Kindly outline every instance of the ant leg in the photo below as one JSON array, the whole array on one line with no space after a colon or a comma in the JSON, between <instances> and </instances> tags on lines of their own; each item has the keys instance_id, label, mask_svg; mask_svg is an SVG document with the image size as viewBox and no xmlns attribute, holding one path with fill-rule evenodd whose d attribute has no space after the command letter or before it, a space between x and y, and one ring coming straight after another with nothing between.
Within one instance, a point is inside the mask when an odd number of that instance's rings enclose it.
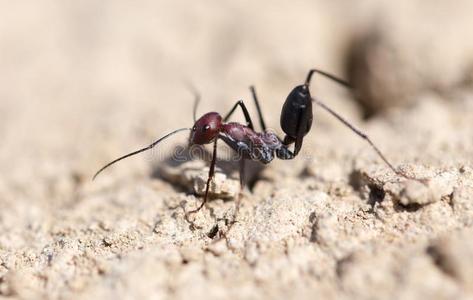
<instances>
[{"instance_id":1,"label":"ant leg","mask_svg":"<svg viewBox=\"0 0 473 300\"><path fill-rule=\"evenodd\" d=\"M205 192L204 199L201 204L198 208L189 212L190 213L195 213L199 211L205 204L207 202L210 184L212 179L213 179L215 171L216 160L217 154L217 139L218 141L217 137L214 142L213 149L213 154L212 159L209 170L208 177L206 184L206 188Z\"/></svg>"},{"instance_id":2,"label":"ant leg","mask_svg":"<svg viewBox=\"0 0 473 300\"><path fill-rule=\"evenodd\" d=\"M262 113L256 93L254 86L250 86L250 90L252 94L257 110L257 111L259 118L260 125L262 129L262 131L266 131L266 127Z\"/></svg>"},{"instance_id":3,"label":"ant leg","mask_svg":"<svg viewBox=\"0 0 473 300\"><path fill-rule=\"evenodd\" d=\"M245 160L246 159L242 158L240 160L239 172L240 182L240 190L244 190L243 189L245 186L246 181L245 176Z\"/></svg>"},{"instance_id":4,"label":"ant leg","mask_svg":"<svg viewBox=\"0 0 473 300\"><path fill-rule=\"evenodd\" d=\"M419 181L424 182L424 180L418 179L408 176L402 172L398 171L387 159L377 146L373 143L369 137L351 124L341 116L325 104L316 98L312 98L313 101L333 116L350 129L356 134L366 141L378 155L394 173L402 177L409 179L414 179Z\"/></svg>"},{"instance_id":5,"label":"ant leg","mask_svg":"<svg viewBox=\"0 0 473 300\"><path fill-rule=\"evenodd\" d=\"M240 207L241 203L241 198L243 189L245 185L245 159L241 158L239 162L240 167L239 171L240 181L240 189L235 202L235 210L233 216L233 218L229 224L229 225L226 232L221 235L226 238L227 233L228 233L236 222Z\"/></svg>"},{"instance_id":6,"label":"ant leg","mask_svg":"<svg viewBox=\"0 0 473 300\"><path fill-rule=\"evenodd\" d=\"M313 74L316 73L317 73L326 77L330 79L339 84L348 88L352 88L352 87L348 82L337 77L331 74L318 69L311 69L308 74L304 85L307 86L309 86Z\"/></svg>"},{"instance_id":7,"label":"ant leg","mask_svg":"<svg viewBox=\"0 0 473 300\"><path fill-rule=\"evenodd\" d=\"M302 146L303 140L306 133L306 128L302 128L305 127L302 125L307 124L307 119L308 117L306 113L304 113L304 108L299 108L299 114L297 128L297 134L295 138L295 143L293 152L294 156L297 156Z\"/></svg>"},{"instance_id":8,"label":"ant leg","mask_svg":"<svg viewBox=\"0 0 473 300\"><path fill-rule=\"evenodd\" d=\"M254 130L253 124L251 118L247 109L243 101L242 100L238 100L240 101L237 101L230 111L224 118L224 122L226 122L234 112L238 106L240 106L242 110L245 117L246 123L247 121L247 126L253 130Z\"/></svg>"}]
</instances>

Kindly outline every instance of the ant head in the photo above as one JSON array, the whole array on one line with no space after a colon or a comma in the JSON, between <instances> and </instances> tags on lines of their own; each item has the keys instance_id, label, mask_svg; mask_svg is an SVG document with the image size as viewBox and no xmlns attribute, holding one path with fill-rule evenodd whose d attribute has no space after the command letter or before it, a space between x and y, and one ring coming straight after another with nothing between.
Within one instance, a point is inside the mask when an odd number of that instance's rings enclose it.
<instances>
[{"instance_id":1,"label":"ant head","mask_svg":"<svg viewBox=\"0 0 473 300\"><path fill-rule=\"evenodd\" d=\"M196 121L192 129L189 141L191 145L193 144L197 144L201 145L210 143L215 139L220 131L222 124L222 118L217 112L211 112L204 115Z\"/></svg>"}]
</instances>

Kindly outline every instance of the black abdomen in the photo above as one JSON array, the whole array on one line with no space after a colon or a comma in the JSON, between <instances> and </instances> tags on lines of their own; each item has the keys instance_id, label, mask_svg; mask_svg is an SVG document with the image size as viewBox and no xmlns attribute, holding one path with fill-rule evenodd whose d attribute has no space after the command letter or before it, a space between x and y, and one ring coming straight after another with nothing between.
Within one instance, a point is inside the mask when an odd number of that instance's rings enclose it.
<instances>
[{"instance_id":1,"label":"black abdomen","mask_svg":"<svg viewBox=\"0 0 473 300\"><path fill-rule=\"evenodd\" d=\"M293 138L297 137L298 133L298 126L303 126L302 129L305 136L310 131L313 117L312 110L312 100L308 89L305 85L301 85L294 88L288 96L282 108L280 122L281 127L285 134Z\"/></svg>"}]
</instances>

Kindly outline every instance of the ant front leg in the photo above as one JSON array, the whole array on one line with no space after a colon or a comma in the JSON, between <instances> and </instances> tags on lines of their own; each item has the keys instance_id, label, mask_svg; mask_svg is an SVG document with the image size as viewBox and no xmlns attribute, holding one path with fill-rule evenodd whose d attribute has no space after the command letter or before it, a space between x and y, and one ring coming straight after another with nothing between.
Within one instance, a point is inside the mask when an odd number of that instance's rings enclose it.
<instances>
[{"instance_id":1,"label":"ant front leg","mask_svg":"<svg viewBox=\"0 0 473 300\"><path fill-rule=\"evenodd\" d=\"M204 199L201 204L198 208L189 212L190 213L195 213L199 211L205 204L207 202L209 191L211 181L213 178L215 173L215 169L217 153L217 142L218 138L215 138L214 144L213 147L213 152L212 159L209 170L208 177L206 184L205 194L204 195Z\"/></svg>"}]
</instances>

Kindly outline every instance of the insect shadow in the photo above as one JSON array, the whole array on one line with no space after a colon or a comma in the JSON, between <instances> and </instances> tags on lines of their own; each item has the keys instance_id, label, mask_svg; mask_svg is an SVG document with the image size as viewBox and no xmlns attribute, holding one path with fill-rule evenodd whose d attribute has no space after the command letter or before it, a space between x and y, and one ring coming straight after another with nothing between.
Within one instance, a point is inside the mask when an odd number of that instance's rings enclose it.
<instances>
[{"instance_id":1,"label":"insect shadow","mask_svg":"<svg viewBox=\"0 0 473 300\"><path fill-rule=\"evenodd\" d=\"M191 164L189 163L198 160L209 162L212 160L212 153L207 149L200 145L194 145L190 147L178 145L163 160L153 164L150 176L156 179L160 179L170 183L173 188L178 192L190 194L195 194L196 192L193 187L193 182L190 182L181 172L198 172L202 170L202 164ZM233 179L237 179L240 170L239 159L234 153L227 156L221 157L217 157L216 164L220 172ZM246 180L245 186L251 193L256 182L266 179L262 175L265 166L255 161L249 161L242 175ZM213 198L210 193L209 199Z\"/></svg>"}]
</instances>

